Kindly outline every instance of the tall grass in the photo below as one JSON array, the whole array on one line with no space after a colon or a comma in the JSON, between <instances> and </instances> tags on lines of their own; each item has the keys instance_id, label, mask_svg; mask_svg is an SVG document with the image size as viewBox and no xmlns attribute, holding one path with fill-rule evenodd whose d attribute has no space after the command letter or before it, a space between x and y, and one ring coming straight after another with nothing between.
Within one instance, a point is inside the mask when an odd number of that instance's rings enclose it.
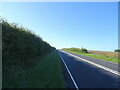
<instances>
[{"instance_id":1,"label":"tall grass","mask_svg":"<svg viewBox=\"0 0 120 90\"><path fill-rule=\"evenodd\" d=\"M14 73L13 76L11 74L11 78L8 78L6 84L5 82L3 87L10 88L64 88L64 79L62 74L62 70L60 64L60 60L58 59L60 59L56 51L51 52L53 53L47 54L44 58L40 59L42 58L37 58L38 60L37 64L31 68L27 69L23 71L19 70L21 71L17 71L17 73Z\"/></svg>"}]
</instances>

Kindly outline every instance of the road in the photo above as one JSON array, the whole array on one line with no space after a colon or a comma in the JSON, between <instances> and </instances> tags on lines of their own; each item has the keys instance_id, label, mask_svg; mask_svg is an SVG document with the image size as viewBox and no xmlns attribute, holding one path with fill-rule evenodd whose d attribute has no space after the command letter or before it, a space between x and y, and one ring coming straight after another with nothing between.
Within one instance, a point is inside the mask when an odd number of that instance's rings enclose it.
<instances>
[{"instance_id":1,"label":"road","mask_svg":"<svg viewBox=\"0 0 120 90\"><path fill-rule=\"evenodd\" d=\"M64 62L68 68L75 82L79 89L80 88L118 88L119 83L118 76L120 76L115 73L114 72L115 70L117 73L118 69L118 64L116 64L102 60L97 59L86 56L70 53L66 52L68 53L61 51L63 50L58 50L58 52L60 56L64 61ZM99 67L99 65L105 67L107 68L104 69L104 68ZM89 63L90 62L91 62L98 64L96 65ZM80 58L73 57L75 56L80 57ZM88 61L90 61L89 62L83 61L85 60L84 59ZM111 71L108 70L110 69ZM73 54L74 56L72 56ZM113 73L112 71L113 70Z\"/></svg>"}]
</instances>

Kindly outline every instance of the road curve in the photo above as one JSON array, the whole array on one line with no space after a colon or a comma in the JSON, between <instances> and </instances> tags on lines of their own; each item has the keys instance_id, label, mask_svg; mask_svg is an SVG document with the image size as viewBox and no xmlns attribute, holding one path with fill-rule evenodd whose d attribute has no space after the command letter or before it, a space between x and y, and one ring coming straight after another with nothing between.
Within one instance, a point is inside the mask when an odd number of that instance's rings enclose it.
<instances>
[{"instance_id":1,"label":"road curve","mask_svg":"<svg viewBox=\"0 0 120 90\"><path fill-rule=\"evenodd\" d=\"M76 58L72 56L67 53L63 52L62 50L58 50L58 52L64 61L70 72L74 80L78 87L79 88L118 88L119 86L118 75L115 74L105 70L96 66L91 64L79 59L80 58ZM71 53L69 54L73 54L73 55L84 59L89 60L93 62L109 68L116 71L118 70L118 65L113 63L97 59L81 55Z\"/></svg>"}]
</instances>

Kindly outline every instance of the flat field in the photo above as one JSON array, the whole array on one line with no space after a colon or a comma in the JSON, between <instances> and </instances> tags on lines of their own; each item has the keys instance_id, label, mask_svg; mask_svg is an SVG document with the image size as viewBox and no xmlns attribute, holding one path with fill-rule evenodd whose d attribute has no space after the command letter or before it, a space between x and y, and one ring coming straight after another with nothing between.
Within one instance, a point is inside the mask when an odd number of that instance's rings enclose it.
<instances>
[{"instance_id":1,"label":"flat field","mask_svg":"<svg viewBox=\"0 0 120 90\"><path fill-rule=\"evenodd\" d=\"M110 57L113 57L120 58L120 52L113 52L101 51L97 51L89 50L88 52L93 54L102 55Z\"/></svg>"},{"instance_id":2,"label":"flat field","mask_svg":"<svg viewBox=\"0 0 120 90\"><path fill-rule=\"evenodd\" d=\"M112 52L100 51L96 51L88 50L88 53L84 53L78 50L79 51L75 50L77 51L67 48L69 49L61 49L63 50L74 53L82 55L91 57L104 60L109 61L115 63L120 63L120 53L116 52Z\"/></svg>"}]
</instances>

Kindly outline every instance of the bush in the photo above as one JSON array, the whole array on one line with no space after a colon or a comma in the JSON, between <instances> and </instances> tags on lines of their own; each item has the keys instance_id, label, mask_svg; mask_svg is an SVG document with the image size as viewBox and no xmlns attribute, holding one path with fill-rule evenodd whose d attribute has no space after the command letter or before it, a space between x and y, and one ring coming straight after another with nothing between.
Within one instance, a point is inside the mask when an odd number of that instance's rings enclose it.
<instances>
[{"instance_id":1,"label":"bush","mask_svg":"<svg viewBox=\"0 0 120 90\"><path fill-rule=\"evenodd\" d=\"M35 59L35 58L39 57L41 58L48 53L52 52L53 50L51 46L46 42L44 41L38 36L33 33L29 30L25 28L21 27L18 27L18 25L14 23L15 24L10 24L7 22L3 20L2 21L2 37L3 35L2 39L3 43L2 42L3 46L2 44L3 47L2 52L3 57L2 55L2 64L4 72L8 71L9 70L14 67L14 68L18 66L23 67L30 67L36 62Z\"/></svg>"},{"instance_id":2,"label":"bush","mask_svg":"<svg viewBox=\"0 0 120 90\"><path fill-rule=\"evenodd\" d=\"M117 49L113 52L120 52L120 49Z\"/></svg>"},{"instance_id":3,"label":"bush","mask_svg":"<svg viewBox=\"0 0 120 90\"><path fill-rule=\"evenodd\" d=\"M78 52L82 53L80 52L84 53L88 53L87 50L88 49L82 48L83 49L75 48L64 48L61 50L68 50Z\"/></svg>"},{"instance_id":4,"label":"bush","mask_svg":"<svg viewBox=\"0 0 120 90\"><path fill-rule=\"evenodd\" d=\"M83 48L81 49L83 53L88 53L87 50L88 49Z\"/></svg>"}]
</instances>

